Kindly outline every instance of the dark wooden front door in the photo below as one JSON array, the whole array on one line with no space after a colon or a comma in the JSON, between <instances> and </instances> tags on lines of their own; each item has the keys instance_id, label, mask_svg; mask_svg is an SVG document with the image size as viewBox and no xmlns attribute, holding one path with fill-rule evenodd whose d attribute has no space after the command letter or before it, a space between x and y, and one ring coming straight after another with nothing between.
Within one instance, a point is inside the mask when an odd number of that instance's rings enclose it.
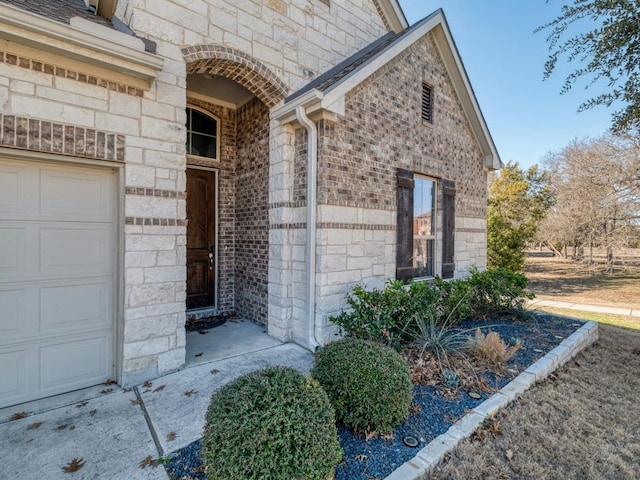
<instances>
[{"instance_id":1,"label":"dark wooden front door","mask_svg":"<svg viewBox=\"0 0 640 480\"><path fill-rule=\"evenodd\" d=\"M187 169L187 191L186 210L188 222L187 231L187 296L186 305L188 309L215 306L215 274L216 270L215 259L215 214L216 210L215 199L215 172L195 169Z\"/></svg>"}]
</instances>

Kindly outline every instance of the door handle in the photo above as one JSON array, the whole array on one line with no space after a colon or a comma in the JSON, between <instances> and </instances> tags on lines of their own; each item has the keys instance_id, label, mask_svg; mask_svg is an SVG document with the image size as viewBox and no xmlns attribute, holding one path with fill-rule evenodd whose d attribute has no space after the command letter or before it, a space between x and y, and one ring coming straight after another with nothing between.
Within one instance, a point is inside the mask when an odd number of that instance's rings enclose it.
<instances>
[{"instance_id":1,"label":"door handle","mask_svg":"<svg viewBox=\"0 0 640 480\"><path fill-rule=\"evenodd\" d=\"M208 255L209 259L209 269L212 270L213 268L214 255L211 251Z\"/></svg>"}]
</instances>

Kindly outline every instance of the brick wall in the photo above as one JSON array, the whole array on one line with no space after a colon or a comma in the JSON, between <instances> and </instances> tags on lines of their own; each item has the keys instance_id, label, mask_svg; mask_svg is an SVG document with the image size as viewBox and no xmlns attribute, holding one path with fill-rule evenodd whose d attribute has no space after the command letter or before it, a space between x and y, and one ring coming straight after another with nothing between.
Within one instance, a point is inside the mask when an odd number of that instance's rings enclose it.
<instances>
[{"instance_id":1,"label":"brick wall","mask_svg":"<svg viewBox=\"0 0 640 480\"><path fill-rule=\"evenodd\" d=\"M396 210L396 169L400 167L435 178L453 180L456 184L456 276L463 276L472 265L482 268L486 265L486 173L481 152L470 129L432 38L426 36L346 96L346 114L335 122L319 121L318 208L318 290L317 315L321 323L344 307L344 297L356 283L379 287L388 278L395 278ZM421 118L421 97L423 80L434 86L434 125L424 125ZM302 173L306 136L299 134L297 138L295 170ZM326 340L331 338L334 330L327 326L320 335ZM438 202L442 200L442 190L439 184Z\"/></svg>"},{"instance_id":2,"label":"brick wall","mask_svg":"<svg viewBox=\"0 0 640 480\"><path fill-rule=\"evenodd\" d=\"M235 293L236 311L247 318L262 323L267 323L268 266L269 244L268 198L269 194L269 113L265 105L260 100L255 99L239 109L237 134L238 156L236 171L235 229L236 235Z\"/></svg>"},{"instance_id":3,"label":"brick wall","mask_svg":"<svg viewBox=\"0 0 640 480\"><path fill-rule=\"evenodd\" d=\"M346 115L336 123L320 122L321 144L325 145L319 166L319 202L325 204L395 210L395 175L397 166L426 175L454 180L458 189L457 212L461 216L483 217L486 211L486 173L483 167L481 154L433 42L429 37L414 46L372 78L365 82L346 97ZM424 125L420 117L422 85L423 80L434 85L434 125Z\"/></svg>"}]
</instances>

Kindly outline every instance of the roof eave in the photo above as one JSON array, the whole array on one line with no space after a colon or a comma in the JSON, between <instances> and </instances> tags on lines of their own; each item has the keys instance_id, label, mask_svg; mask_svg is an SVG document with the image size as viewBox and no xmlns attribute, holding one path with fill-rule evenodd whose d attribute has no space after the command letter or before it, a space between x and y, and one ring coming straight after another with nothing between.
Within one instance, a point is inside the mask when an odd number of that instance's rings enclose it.
<instances>
[{"instance_id":1,"label":"roof eave","mask_svg":"<svg viewBox=\"0 0 640 480\"><path fill-rule=\"evenodd\" d=\"M163 59L155 55L144 51L144 44L139 40L117 31L79 19L72 19L72 24L68 25L6 4L0 4L0 37L32 47L44 52L48 52L81 61L90 64L115 70L127 75L149 82L153 81L163 66Z\"/></svg>"}]
</instances>

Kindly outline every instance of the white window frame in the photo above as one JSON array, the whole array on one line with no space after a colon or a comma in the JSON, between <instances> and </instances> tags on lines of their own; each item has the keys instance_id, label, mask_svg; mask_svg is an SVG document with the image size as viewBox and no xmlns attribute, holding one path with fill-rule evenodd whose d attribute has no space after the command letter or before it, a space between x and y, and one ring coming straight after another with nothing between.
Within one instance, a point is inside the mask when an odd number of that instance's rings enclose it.
<instances>
[{"instance_id":1,"label":"white window frame","mask_svg":"<svg viewBox=\"0 0 640 480\"><path fill-rule=\"evenodd\" d=\"M438 179L424 175L414 174L414 216L415 214L416 188L418 181L425 180L433 182L433 188L432 197L433 203L432 226L433 233L428 235L417 235L413 231L413 240L415 245L416 240L425 240L433 242L433 247L432 270L431 274L423 275L416 275L414 279L431 279L436 277L438 265L438 226L440 211L439 213L438 196ZM418 268L415 264L415 255L414 257L414 268L417 273ZM415 215L414 217L414 224L415 222Z\"/></svg>"}]
</instances>

